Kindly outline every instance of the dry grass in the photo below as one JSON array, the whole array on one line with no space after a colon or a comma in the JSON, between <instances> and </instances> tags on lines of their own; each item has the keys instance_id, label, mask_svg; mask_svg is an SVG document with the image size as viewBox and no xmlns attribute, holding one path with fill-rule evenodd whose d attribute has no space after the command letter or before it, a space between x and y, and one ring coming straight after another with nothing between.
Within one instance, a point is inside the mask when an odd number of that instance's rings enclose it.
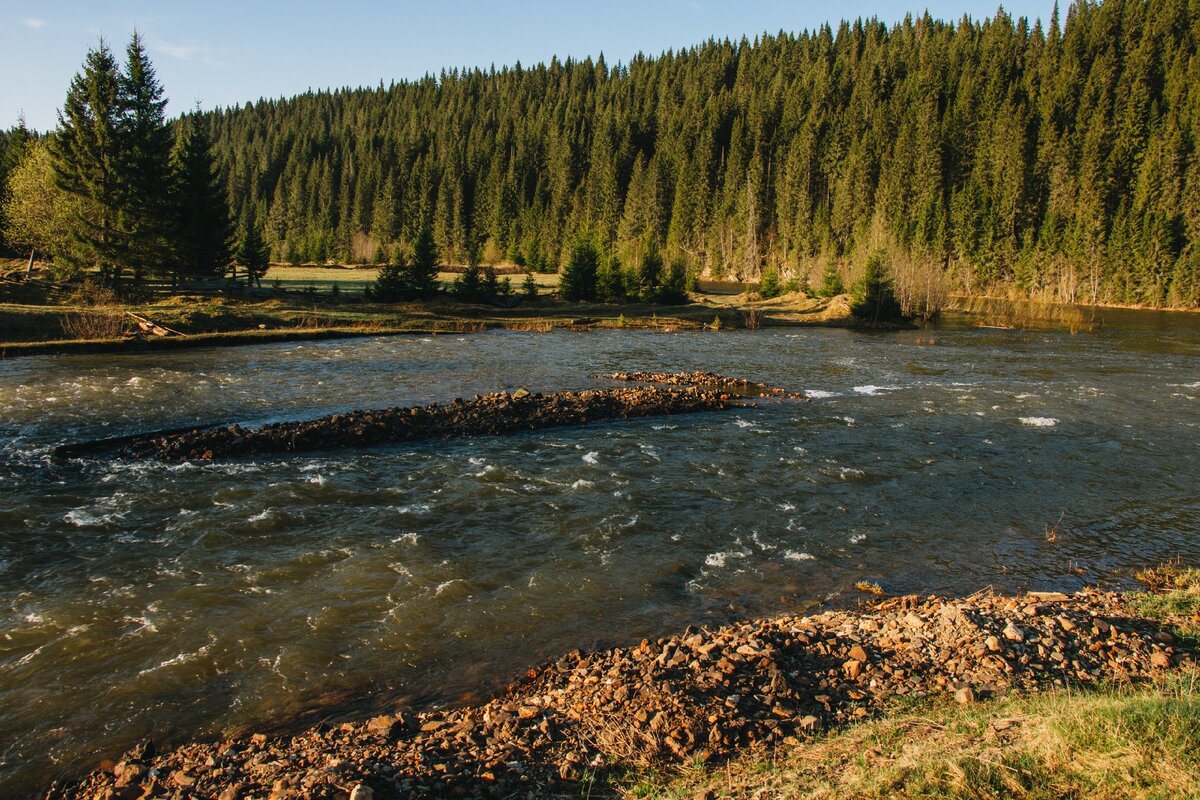
<instances>
[{"instance_id":1,"label":"dry grass","mask_svg":"<svg viewBox=\"0 0 1200 800\"><path fill-rule=\"evenodd\" d=\"M1058 798L1109 800L1165 800L1169 798L1200 798L1200 709L1194 676L1175 675L1154 686L1061 692L998 701L970 707L926 703L867 722L790 750L744 758L716 767L693 765L672 774L635 772L613 783L618 796L677 798L812 798L816 800L882 800L886 798L912 798L1048 800Z\"/></svg>"}]
</instances>

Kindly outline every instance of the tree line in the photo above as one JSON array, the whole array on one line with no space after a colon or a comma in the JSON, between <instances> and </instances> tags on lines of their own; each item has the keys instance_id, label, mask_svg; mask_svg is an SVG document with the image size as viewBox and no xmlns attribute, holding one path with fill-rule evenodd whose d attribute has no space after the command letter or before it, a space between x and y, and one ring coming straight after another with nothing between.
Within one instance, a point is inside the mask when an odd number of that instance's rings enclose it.
<instances>
[{"instance_id":1,"label":"tree line","mask_svg":"<svg viewBox=\"0 0 1200 800\"><path fill-rule=\"evenodd\" d=\"M263 218L273 258L294 261L390 261L428 225L443 255L459 263L509 261L539 269L564 265L582 232L636 271L652 241L671 262L708 275L755 279L765 271L817 284L832 261L848 282L873 251L889 251L898 283L940 280L972 294L1010 289L1067 301L1195 305L1200 298L1200 63L1200 6L1186 0L1073 2L1061 22L1057 10L1046 25L998 11L991 19L942 22L923 15L889 27L875 18L734 42L718 41L610 67L602 57L499 69L456 70L377 88L313 93L203 115L223 164L233 212Z\"/></svg>"},{"instance_id":2,"label":"tree line","mask_svg":"<svg viewBox=\"0 0 1200 800\"><path fill-rule=\"evenodd\" d=\"M102 281L118 285L123 277L135 283L147 277L195 278L220 276L230 267L233 232L225 183L213 155L207 126L191 114L170 123L166 118L164 93L138 33L131 36L123 66L103 41L87 54L82 68L70 84L55 132L42 137L19 125L0 139L0 164L5 192L0 205L6 244L29 248L53 259L59 273L96 268ZM253 231L248 231L240 249L250 262L265 268L265 243L255 252Z\"/></svg>"},{"instance_id":3,"label":"tree line","mask_svg":"<svg viewBox=\"0 0 1200 800\"><path fill-rule=\"evenodd\" d=\"M998 11L990 19L950 22L911 16L891 27L875 18L735 42L717 41L611 66L602 57L496 69L463 69L373 88L315 92L188 116L187 122L210 137L234 221L258 223L273 260L395 263L410 260L423 230L452 263L515 263L535 270L565 269L582 241L596 249L600 263L622 265L623 293L630 295L648 257L685 273L810 287L855 281L873 254L885 253L898 294L909 307L946 289L971 293L1016 292L1053 300L1195 306L1200 300L1200 5L1192 0L1079 0L1044 24Z\"/></svg>"}]
</instances>

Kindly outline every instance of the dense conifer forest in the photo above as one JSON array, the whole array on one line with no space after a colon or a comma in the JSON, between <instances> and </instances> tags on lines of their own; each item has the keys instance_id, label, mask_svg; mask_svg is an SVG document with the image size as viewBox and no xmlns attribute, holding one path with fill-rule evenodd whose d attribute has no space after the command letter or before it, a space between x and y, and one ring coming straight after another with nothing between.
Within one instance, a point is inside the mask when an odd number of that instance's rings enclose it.
<instances>
[{"instance_id":1,"label":"dense conifer forest","mask_svg":"<svg viewBox=\"0 0 1200 800\"><path fill-rule=\"evenodd\" d=\"M410 258L423 229L431 229L438 253L449 263L515 263L539 271L564 265L581 237L635 273L648 255L693 275L807 284L856 279L873 253L885 252L898 287L906 293L1013 291L1061 301L1193 306L1200 303L1200 7L1198 0L1075 2L1043 24L998 11L990 20L945 22L923 16L892 25L873 19L735 42L718 41L610 67L603 57L506 68L454 70L377 88L315 92L187 117L206 131L226 182L232 218L240 230L259 229L275 261L393 263Z\"/></svg>"},{"instance_id":2,"label":"dense conifer forest","mask_svg":"<svg viewBox=\"0 0 1200 800\"><path fill-rule=\"evenodd\" d=\"M914 271L943 273L957 291L984 292L1014 286L1027 293L1071 301L1195 305L1200 297L1200 3L1189 0L1078 2L1043 25L998 12L991 20L948 23L922 16L891 26L874 19L738 42L717 41L612 67L600 58L526 67L457 71L377 88L312 93L208 114L215 151L226 165L234 217L262 219L274 259L286 260L388 261L414 241L424 222L432 225L439 250L452 262L512 260L539 269L559 265L583 229L635 267L651 239L666 255L708 275L756 279L764 269L817 284L829 263L862 264L870 251L887 248Z\"/></svg>"}]
</instances>

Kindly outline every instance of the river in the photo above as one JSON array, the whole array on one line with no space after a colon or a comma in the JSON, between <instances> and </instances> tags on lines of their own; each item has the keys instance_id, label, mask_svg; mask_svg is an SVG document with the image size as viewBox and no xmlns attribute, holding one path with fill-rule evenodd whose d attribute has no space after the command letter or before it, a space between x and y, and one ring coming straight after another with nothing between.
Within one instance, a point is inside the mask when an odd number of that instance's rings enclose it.
<instances>
[{"instance_id":1,"label":"river","mask_svg":"<svg viewBox=\"0 0 1200 800\"><path fill-rule=\"evenodd\" d=\"M706 333L626 331L377 338L115 356L35 357L0 362L0 796L28 793L55 777L75 775L149 736L161 743L356 716L405 704L455 703L478 698L540 661L577 647L622 643L681 626L858 598L854 582L873 579L892 592L965 592L1127 583L1136 567L1177 557L1200 562L1200 316L1112 312L1095 333L977 329L961 326L878 335L815 328ZM608 385L590 374L621 369L709 370L809 392L812 402L481 438L216 464L53 462L48 453L56 444L197 422L235 421L248 425L354 409L420 404L506 388L539 391Z\"/></svg>"}]
</instances>

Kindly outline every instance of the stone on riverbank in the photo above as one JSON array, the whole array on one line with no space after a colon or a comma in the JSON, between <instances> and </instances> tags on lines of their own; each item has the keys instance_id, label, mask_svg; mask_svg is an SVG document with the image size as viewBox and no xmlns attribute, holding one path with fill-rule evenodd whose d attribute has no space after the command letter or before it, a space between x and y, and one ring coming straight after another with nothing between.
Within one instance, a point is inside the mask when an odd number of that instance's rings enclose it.
<instances>
[{"instance_id":1,"label":"stone on riverbank","mask_svg":"<svg viewBox=\"0 0 1200 800\"><path fill-rule=\"evenodd\" d=\"M189 777L188 797L348 798L349 786L370 789L372 798L427 797L495 797L575 791L569 785L602 764L709 761L741 750L796 745L818 731L870 716L895 696L945 696L966 704L1012 689L1030 691L1081 683L1148 680L1167 666L1195 668L1195 652L1160 640L1160 624L1139 617L1123 595L1089 590L1052 600L980 594L966 599L909 596L880 601L860 609L743 622L715 629L700 628L622 648L590 653L577 651L529 672L524 680L484 705L411 714L411 724L392 726L381 716L368 722L319 727L293 737L240 738L223 743L186 745L156 757L136 753L68 788L54 790L47 797L96 799L129 796L167 796L180 790L170 775Z\"/></svg>"}]
</instances>

